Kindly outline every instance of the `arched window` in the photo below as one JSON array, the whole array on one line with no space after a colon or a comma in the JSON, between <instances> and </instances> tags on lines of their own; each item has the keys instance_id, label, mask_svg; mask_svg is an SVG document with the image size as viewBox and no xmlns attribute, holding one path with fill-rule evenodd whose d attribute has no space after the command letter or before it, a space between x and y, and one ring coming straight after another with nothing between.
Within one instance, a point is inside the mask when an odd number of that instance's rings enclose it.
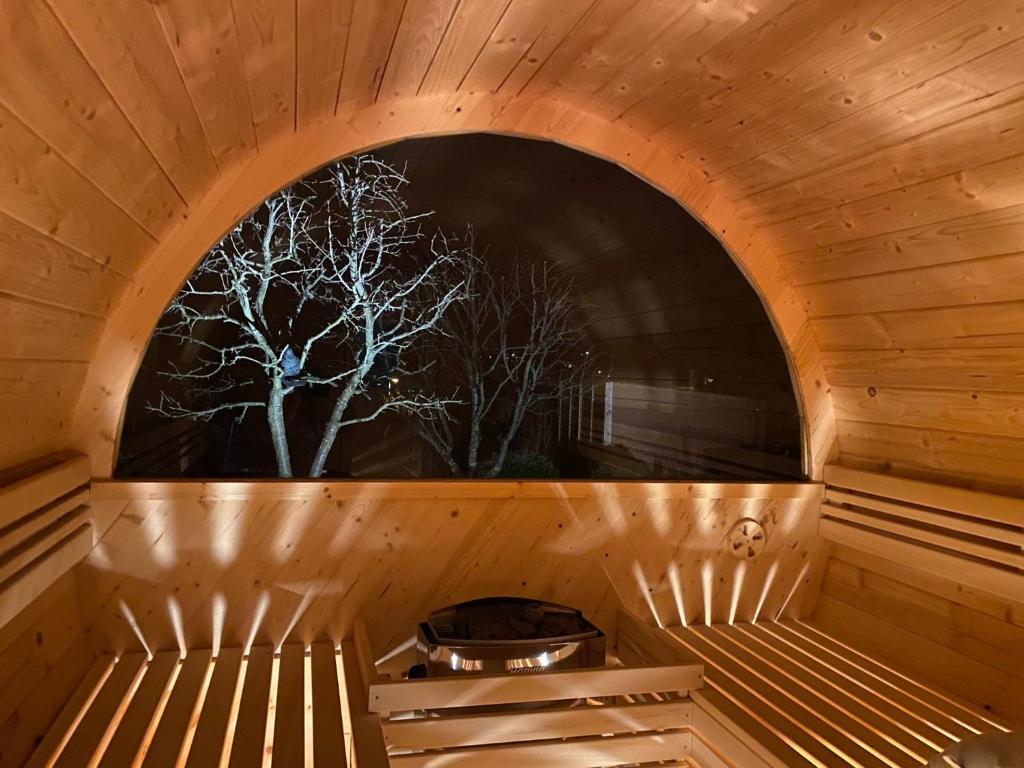
<instances>
[{"instance_id":1,"label":"arched window","mask_svg":"<svg viewBox=\"0 0 1024 768\"><path fill-rule=\"evenodd\" d=\"M758 295L714 236L672 199L612 163L552 143L481 134L409 140L330 165L268 199L208 254L163 316L132 389L125 417L117 470L119 476L535 477L659 479L798 479L801 475L801 421L786 357Z\"/></svg>"}]
</instances>

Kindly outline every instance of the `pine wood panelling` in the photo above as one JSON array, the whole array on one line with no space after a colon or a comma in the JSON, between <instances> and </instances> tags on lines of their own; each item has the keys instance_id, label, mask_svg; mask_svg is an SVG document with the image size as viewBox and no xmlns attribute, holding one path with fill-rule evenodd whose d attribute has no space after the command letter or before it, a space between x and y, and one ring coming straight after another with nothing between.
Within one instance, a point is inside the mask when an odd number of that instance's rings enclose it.
<instances>
[{"instance_id":1,"label":"pine wood panelling","mask_svg":"<svg viewBox=\"0 0 1024 768\"><path fill-rule=\"evenodd\" d=\"M115 0L52 0L50 6L68 33L182 196L187 201L197 197L217 170L206 138L156 16L149 4L137 3L122 4Z\"/></svg>"},{"instance_id":2,"label":"pine wood panelling","mask_svg":"<svg viewBox=\"0 0 1024 768\"><path fill-rule=\"evenodd\" d=\"M459 4L458 0L425 0L414 4L405 4L397 31L390 50L379 91L379 96L387 100L415 95L419 93L440 46L451 27L456 9Z\"/></svg>"},{"instance_id":3,"label":"pine wood panelling","mask_svg":"<svg viewBox=\"0 0 1024 768\"><path fill-rule=\"evenodd\" d=\"M399 24L402 19L405 6L404 0L352 0L353 4L340 91L338 96L336 112L346 113L375 102L380 91L385 70L389 65Z\"/></svg>"},{"instance_id":4,"label":"pine wood panelling","mask_svg":"<svg viewBox=\"0 0 1024 768\"><path fill-rule=\"evenodd\" d=\"M50 360L61 365L76 363L87 364L102 332L103 321L98 317L6 295L0 293L0 321L8 331L0 339L0 359L4 360L6 365L13 360Z\"/></svg>"},{"instance_id":5,"label":"pine wood panelling","mask_svg":"<svg viewBox=\"0 0 1024 768\"><path fill-rule=\"evenodd\" d=\"M296 127L303 129L332 117L337 108L346 56L354 4L354 0L298 0L296 22Z\"/></svg>"},{"instance_id":6,"label":"pine wood panelling","mask_svg":"<svg viewBox=\"0 0 1024 768\"><path fill-rule=\"evenodd\" d=\"M232 0L239 47L247 82L247 90L251 104L253 125L258 141L265 144L295 128L297 38L296 21L297 3L280 0ZM322 51L321 55L327 56L328 51Z\"/></svg>"},{"instance_id":7,"label":"pine wood panelling","mask_svg":"<svg viewBox=\"0 0 1024 768\"><path fill-rule=\"evenodd\" d=\"M405 641L422 615L437 607L484 594L536 595L577 605L602 622L610 622L619 597L634 611L650 615L653 608L664 622L678 621L680 611L695 621L709 609L716 621L729 616L736 577L741 580L735 615L773 614L784 606L795 615L811 609L819 550L803 536L812 536L817 488L799 485L651 484L617 487L504 483L465 486L431 483L395 484L218 484L115 483L94 485L93 507L99 510L127 493L129 501L82 570L83 601L94 620L97 648L128 649L138 643L124 619L124 600L153 650L178 647L168 611L172 597L189 646L210 644L214 605L227 598L223 643L244 644L257 623L257 639L311 641L322 633L339 640L360 612L366 619L372 645L383 653ZM736 560L721 547L722 536L740 515L769 522L769 551L737 577Z\"/></svg>"},{"instance_id":8,"label":"pine wood panelling","mask_svg":"<svg viewBox=\"0 0 1024 768\"><path fill-rule=\"evenodd\" d=\"M196 2L172 1L152 6L160 21L164 34L203 127L215 160L221 168L243 157L256 146L251 102L233 10L232 3L203 0ZM268 77L276 77L276 73L270 72ZM264 101L260 109L267 108Z\"/></svg>"},{"instance_id":9,"label":"pine wood panelling","mask_svg":"<svg viewBox=\"0 0 1024 768\"><path fill-rule=\"evenodd\" d=\"M159 235L179 210L180 199L170 181L126 118L51 11L43 2L7 8L0 21L0 46L5 52L5 64L0 79L1 102L79 171L151 233Z\"/></svg>"},{"instance_id":10,"label":"pine wood panelling","mask_svg":"<svg viewBox=\"0 0 1024 768\"><path fill-rule=\"evenodd\" d=\"M444 36L424 77L417 93L427 94L448 93L459 90L481 51L510 5L512 0L484 0L476 2L460 2L455 10Z\"/></svg>"},{"instance_id":11,"label":"pine wood panelling","mask_svg":"<svg viewBox=\"0 0 1024 768\"><path fill-rule=\"evenodd\" d=\"M1 766L21 766L57 715L92 663L94 656L86 636L72 577L69 573L56 581L10 622L0 628L0 759Z\"/></svg>"},{"instance_id":12,"label":"pine wood panelling","mask_svg":"<svg viewBox=\"0 0 1024 768\"><path fill-rule=\"evenodd\" d=\"M452 0L317 2L160 3L115 10L108 0L51 3L5 9L0 30L12 59L0 81L0 193L0 256L6 267L0 292L100 317L116 312L125 296L145 303L152 273L136 273L158 236L180 266L168 283L177 285L190 263L261 197L339 153L425 131L494 130L540 136L595 150L658 183L704 219L724 240L758 287L781 331L803 392L809 441L823 464L837 435L828 400L844 398L838 446L851 462L871 461L913 474L1009 486L1020 479L1004 456L1019 456L1019 435L994 434L990 414L980 407L916 440L900 406L862 422L860 387L957 391L1017 394L1012 367L1024 348L1020 276L1021 79L1022 23L1011 0L974 7L967 3L864 0L837 8L823 0L671 3L654 0L576 0L555 5L527 0L457 3ZM107 342L123 352L98 355L79 421L99 447L116 441L117 416L98 417L98 400L122 401L118 376L136 365L124 327L114 323ZM37 359L80 360L94 343L94 330L79 330L81 348L64 343L74 316L38 319L55 331L22 340L27 316L7 314L17 350L38 349ZM38 417L24 450L4 454L6 463L64 445L70 412ZM240 194L223 218L211 214L232 182L218 177L236 163L252 163L251 198ZM993 349L992 354L956 357L941 388L921 384L940 349ZM144 312L126 310L141 339L152 325ZM871 351L903 349L906 359L872 363ZM64 389L77 391L82 376L70 366ZM969 368L992 364L975 386ZM199 210L210 231L192 224ZM124 290L135 278L142 293ZM975 458L997 456L987 467Z\"/></svg>"},{"instance_id":13,"label":"pine wood panelling","mask_svg":"<svg viewBox=\"0 0 1024 768\"><path fill-rule=\"evenodd\" d=\"M8 216L0 214L0 271L4 276L3 291L15 296L103 317L122 296L128 279L110 267L73 250Z\"/></svg>"}]
</instances>

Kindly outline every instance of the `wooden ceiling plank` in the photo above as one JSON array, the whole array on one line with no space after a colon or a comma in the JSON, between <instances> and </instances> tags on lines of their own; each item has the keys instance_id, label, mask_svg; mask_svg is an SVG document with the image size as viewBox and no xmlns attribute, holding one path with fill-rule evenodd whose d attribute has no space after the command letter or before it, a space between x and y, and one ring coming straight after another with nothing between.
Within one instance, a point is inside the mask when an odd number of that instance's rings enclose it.
<instances>
[{"instance_id":1,"label":"wooden ceiling plank","mask_svg":"<svg viewBox=\"0 0 1024 768\"><path fill-rule=\"evenodd\" d=\"M50 5L91 66L171 179L186 203L198 199L219 173L202 127L166 42L160 25L150 6L144 3L123 4L115 0L49 0Z\"/></svg>"},{"instance_id":2,"label":"wooden ceiling plank","mask_svg":"<svg viewBox=\"0 0 1024 768\"><path fill-rule=\"evenodd\" d=\"M175 221L181 209L181 199L169 179L48 6L41 2L8 7L0 18L0 48L5 51L5 65L0 73L0 101L118 206L156 237Z\"/></svg>"},{"instance_id":3,"label":"wooden ceiling plank","mask_svg":"<svg viewBox=\"0 0 1024 768\"><path fill-rule=\"evenodd\" d=\"M825 352L831 351L881 349L1011 348L1024 346L1024 335L1021 331L1021 323L1024 318L1024 302L1005 302L994 304L968 305L891 313L880 313L815 319L811 324Z\"/></svg>"},{"instance_id":4,"label":"wooden ceiling plank","mask_svg":"<svg viewBox=\"0 0 1024 768\"><path fill-rule=\"evenodd\" d=\"M388 101L416 95L422 85L443 41L451 26L457 9L463 0L424 0L405 5L381 82L378 99Z\"/></svg>"},{"instance_id":5,"label":"wooden ceiling plank","mask_svg":"<svg viewBox=\"0 0 1024 768\"><path fill-rule=\"evenodd\" d=\"M153 242L148 233L5 108L0 107L0 209L10 217L102 264L109 263L121 273L131 274ZM112 248L112 242L117 242L120 247Z\"/></svg>"},{"instance_id":6,"label":"wooden ceiling plank","mask_svg":"<svg viewBox=\"0 0 1024 768\"><path fill-rule=\"evenodd\" d=\"M11 295L104 318L122 296L128 282L126 277L108 265L103 265L67 247L8 216L0 213L0 272L4 277L0 290Z\"/></svg>"},{"instance_id":7,"label":"wooden ceiling plank","mask_svg":"<svg viewBox=\"0 0 1024 768\"><path fill-rule=\"evenodd\" d=\"M461 0L418 90L416 95L433 95L449 93L459 90L471 69L511 4L511 0Z\"/></svg>"},{"instance_id":8,"label":"wooden ceiling plank","mask_svg":"<svg viewBox=\"0 0 1024 768\"><path fill-rule=\"evenodd\" d=\"M514 0L500 27L503 36L487 46L465 82L465 89L497 91L510 96L519 94L541 68L600 0L563 0L554 7L542 0ZM525 49L515 45L518 40L526 43Z\"/></svg>"},{"instance_id":9,"label":"wooden ceiling plank","mask_svg":"<svg viewBox=\"0 0 1024 768\"><path fill-rule=\"evenodd\" d=\"M739 88L730 93L730 99L739 99L749 111L745 119L726 122L714 120L695 126L689 140L708 156L713 156L718 167L731 167L754 154L761 153L800 136L811 137L816 130L856 110L863 109L991 51L1022 33L1020 22L1003 6L988 6L984 12L956 0L932 3L925 12L918 3L892 3L858 41L840 50L856 54L845 58L835 49L825 60L787 74L784 91L780 92L765 77L751 92ZM784 122L768 116L781 113L788 115ZM846 82L856 83L856 89L847 88Z\"/></svg>"},{"instance_id":10,"label":"wooden ceiling plank","mask_svg":"<svg viewBox=\"0 0 1024 768\"><path fill-rule=\"evenodd\" d=\"M1024 57L1024 37L1003 46L940 77L931 79L815 131L813 142L801 138L727 170L737 189L757 208L770 212L789 209L796 213L808 212L1019 154L1023 145L1016 127L1021 122L1023 87L1008 64Z\"/></svg>"},{"instance_id":11,"label":"wooden ceiling plank","mask_svg":"<svg viewBox=\"0 0 1024 768\"><path fill-rule=\"evenodd\" d=\"M698 65L703 88L688 88L677 82L668 83L627 113L630 124L640 129L647 128L652 137L672 144L685 139L691 151L709 129L723 131L725 126L743 127L755 108L758 98L778 97L779 82L795 92L801 82L808 88L823 75L838 69L873 44L867 35L877 27L898 30L921 15L920 6L915 10L909 1L895 3L882 0L865 0L855 5L826 6L816 2L788 3L764 23L744 26L706 54ZM740 115L728 108L734 98L743 106ZM953 0L946 0L939 8L947 7ZM934 14L937 10L930 5L927 13Z\"/></svg>"},{"instance_id":12,"label":"wooden ceiling plank","mask_svg":"<svg viewBox=\"0 0 1024 768\"><path fill-rule=\"evenodd\" d=\"M232 0L240 54L248 85L253 125L258 142L266 146L279 136L295 130L296 122L297 78L296 73L297 55L297 11L296 0Z\"/></svg>"},{"instance_id":13,"label":"wooden ceiling plank","mask_svg":"<svg viewBox=\"0 0 1024 768\"><path fill-rule=\"evenodd\" d=\"M743 26L759 26L774 14L785 10L794 0L742 0L732 3L706 3L678 4L683 13L673 20L667 17L658 36L648 44L634 44L637 55L590 94L587 102L589 110L613 120L625 114L666 83L681 84L691 82L704 55Z\"/></svg>"},{"instance_id":14,"label":"wooden ceiling plank","mask_svg":"<svg viewBox=\"0 0 1024 768\"><path fill-rule=\"evenodd\" d=\"M340 88L337 99L336 114L345 114L374 103L382 86L382 81L393 49L405 6L407 0L353 0L348 44L346 48Z\"/></svg>"},{"instance_id":15,"label":"wooden ceiling plank","mask_svg":"<svg viewBox=\"0 0 1024 768\"><path fill-rule=\"evenodd\" d=\"M337 108L355 4L354 0L297 0L296 39L297 72L296 83L296 127L301 131L332 118Z\"/></svg>"},{"instance_id":16,"label":"wooden ceiling plank","mask_svg":"<svg viewBox=\"0 0 1024 768\"><path fill-rule=\"evenodd\" d=\"M901 426L952 432L967 432L980 438L986 435L993 435L1014 438L1024 434L1024 390L1007 393L988 392L977 389L954 393L946 390L913 388L881 385L868 388L833 384L832 388L837 417L850 422L897 423Z\"/></svg>"},{"instance_id":17,"label":"wooden ceiling plank","mask_svg":"<svg viewBox=\"0 0 1024 768\"><path fill-rule=\"evenodd\" d=\"M664 0L597 0L571 28L566 36L532 74L532 78L519 89L518 93L537 95L556 92L578 103L599 85L608 74L631 57L634 49L627 42L632 34L634 44L657 33L644 21L661 12L685 13L689 3L671 3Z\"/></svg>"},{"instance_id":18,"label":"wooden ceiling plank","mask_svg":"<svg viewBox=\"0 0 1024 768\"><path fill-rule=\"evenodd\" d=\"M254 150L257 146L247 80L244 69L233 11L230 3L205 0L194 2L187 0L171 0L152 6L162 26L166 42L175 60L205 132L215 160L222 171Z\"/></svg>"},{"instance_id":19,"label":"wooden ceiling plank","mask_svg":"<svg viewBox=\"0 0 1024 768\"><path fill-rule=\"evenodd\" d=\"M799 286L816 283L967 260L973 258L985 258L1017 252L1024 241L1024 203L967 214L930 224L786 254L782 258L792 282Z\"/></svg>"},{"instance_id":20,"label":"wooden ceiling plank","mask_svg":"<svg viewBox=\"0 0 1024 768\"><path fill-rule=\"evenodd\" d=\"M901 387L994 392L1024 392L1024 366L1014 348L951 348L938 350L924 349L910 349L846 350L823 353L823 361L832 386L863 387L896 385Z\"/></svg>"},{"instance_id":21,"label":"wooden ceiling plank","mask_svg":"<svg viewBox=\"0 0 1024 768\"><path fill-rule=\"evenodd\" d=\"M812 248L900 230L921 224L933 224L962 216L967 212L1003 207L1018 204L1024 170L1024 153L1010 158L876 195L839 206L770 223L775 237L783 238L793 250ZM758 220L759 226L767 226L768 221Z\"/></svg>"},{"instance_id":22,"label":"wooden ceiling plank","mask_svg":"<svg viewBox=\"0 0 1024 768\"><path fill-rule=\"evenodd\" d=\"M0 292L0 321L6 332L0 336L0 360L14 359L88 363L102 331L103 319L97 317L13 297Z\"/></svg>"},{"instance_id":23,"label":"wooden ceiling plank","mask_svg":"<svg viewBox=\"0 0 1024 768\"><path fill-rule=\"evenodd\" d=\"M891 272L804 285L802 290L810 318L938 308L968 304L993 304L1016 300L1024 295L1024 253L1008 254L914 268L911 281L899 280L900 274Z\"/></svg>"}]
</instances>

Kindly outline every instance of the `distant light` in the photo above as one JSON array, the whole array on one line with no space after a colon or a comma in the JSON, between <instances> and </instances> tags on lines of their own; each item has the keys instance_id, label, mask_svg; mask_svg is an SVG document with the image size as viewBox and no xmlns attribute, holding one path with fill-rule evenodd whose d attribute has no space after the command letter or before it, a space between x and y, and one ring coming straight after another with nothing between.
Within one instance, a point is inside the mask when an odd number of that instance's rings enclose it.
<instances>
[{"instance_id":1,"label":"distant light","mask_svg":"<svg viewBox=\"0 0 1024 768\"><path fill-rule=\"evenodd\" d=\"M399 383L399 378L397 377L391 377L390 380L391 382L396 384Z\"/></svg>"},{"instance_id":2,"label":"distant light","mask_svg":"<svg viewBox=\"0 0 1024 768\"><path fill-rule=\"evenodd\" d=\"M451 669L454 671L458 671L459 667L459 662L460 660L458 655L454 651L451 655Z\"/></svg>"},{"instance_id":3,"label":"distant light","mask_svg":"<svg viewBox=\"0 0 1024 768\"><path fill-rule=\"evenodd\" d=\"M546 651L541 653L541 654L538 658L541 667L548 667L551 663L550 659Z\"/></svg>"}]
</instances>

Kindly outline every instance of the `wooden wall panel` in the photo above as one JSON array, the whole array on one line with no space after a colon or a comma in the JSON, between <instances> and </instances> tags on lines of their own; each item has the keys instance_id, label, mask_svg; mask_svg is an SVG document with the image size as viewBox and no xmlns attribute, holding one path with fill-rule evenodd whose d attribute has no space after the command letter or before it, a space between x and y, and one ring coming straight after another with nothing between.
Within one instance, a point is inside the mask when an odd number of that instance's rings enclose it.
<instances>
[{"instance_id":1,"label":"wooden wall panel","mask_svg":"<svg viewBox=\"0 0 1024 768\"><path fill-rule=\"evenodd\" d=\"M208 647L216 631L225 645L245 645L254 632L258 642L311 641L323 635L340 640L357 614L365 618L373 646L383 653L407 640L428 611L462 600L496 594L535 596L578 606L604 626L611 626L620 599L633 611L671 623L698 621L773 614L802 615L812 607L821 552L815 533L819 487L807 485L638 484L619 487L581 484L489 483L466 485L431 483L283 484L261 483L99 483L92 489L95 510L112 504L121 513L78 573L83 611L90 617L96 649L120 651L140 647L128 615L152 650L177 648L179 630L188 647ZM743 567L724 547L724 535L740 516L762 519L769 530L767 551Z\"/></svg>"},{"instance_id":2,"label":"wooden wall panel","mask_svg":"<svg viewBox=\"0 0 1024 768\"><path fill-rule=\"evenodd\" d=\"M1024 604L994 597L922 571L837 545L832 551L822 584L822 595L811 621L834 635L868 651L907 672L977 704L1014 723L1024 725L1024 666L1019 653L1024 644Z\"/></svg>"},{"instance_id":3,"label":"wooden wall panel","mask_svg":"<svg viewBox=\"0 0 1024 768\"><path fill-rule=\"evenodd\" d=\"M74 586L74 576L69 573L49 587L36 601L0 630L0 767L20 768L43 737L95 659Z\"/></svg>"},{"instance_id":4,"label":"wooden wall panel","mask_svg":"<svg viewBox=\"0 0 1024 768\"><path fill-rule=\"evenodd\" d=\"M836 437L829 399L843 400L838 449L850 462L870 462L909 474L1011 490L1021 476L1009 459L984 465L979 456L1019 456L1020 435L992 434L992 414L978 406L915 441L905 407L864 415L859 387L944 389L953 404L975 389L1021 395L1012 374L1024 354L1024 304L1019 245L1024 137L1020 130L1024 28L1012 0L985 3L860 0L837 9L825 0L719 3L601 0L556 4L519 0L461 4L446 0L290 4L281 0L115 5L108 0L54 0L30 6L14 4L0 12L0 36L11 61L0 81L0 214L0 253L5 264L0 291L100 317L116 312L124 295L148 302L147 277L136 270L160 237L160 254L174 249L178 283L191 263L231 222L220 218L183 253L172 231L209 214L222 194L218 173L265 160L279 172L250 177L258 198L331 157L311 147L346 151L422 132L473 130L520 132L594 149L654 181L685 203L722 237L758 287L777 321L807 401L808 436L824 463ZM922 385L928 350L991 349L990 356L951 358L943 386ZM31 454L64 443L68 410L38 421ZM39 359L69 358L54 335L18 346L40 349ZM133 368L138 355L117 362L98 352L99 379ZM872 352L904 350L905 362L875 366ZM102 387L117 393L118 383L91 383L82 400L94 404ZM999 387L970 386L973 369ZM95 430L115 440L117 417ZM830 394L828 375L835 370L844 378ZM313 126L332 124L330 143ZM109 341L123 350L128 332ZM252 205L231 204L235 218ZM63 383L77 389L77 371Z\"/></svg>"}]
</instances>

